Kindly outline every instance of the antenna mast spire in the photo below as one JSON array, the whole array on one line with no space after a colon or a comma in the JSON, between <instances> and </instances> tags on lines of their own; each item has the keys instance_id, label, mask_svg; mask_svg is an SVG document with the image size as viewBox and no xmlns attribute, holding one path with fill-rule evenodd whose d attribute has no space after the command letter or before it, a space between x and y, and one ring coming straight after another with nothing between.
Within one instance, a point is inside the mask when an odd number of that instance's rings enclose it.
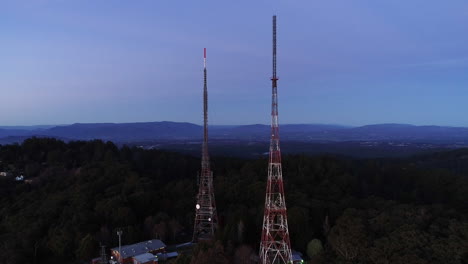
<instances>
[{"instance_id":1,"label":"antenna mast spire","mask_svg":"<svg viewBox=\"0 0 468 264\"><path fill-rule=\"evenodd\" d=\"M202 147L202 156L201 169L199 183L199 189L197 197L196 212L194 227L193 240L195 243L201 240L213 239L218 223L213 184L213 174L210 168L210 164L208 150L208 103L207 80L206 57L206 47L204 50L204 78L203 101L204 127L204 133Z\"/></svg>"},{"instance_id":2,"label":"antenna mast spire","mask_svg":"<svg viewBox=\"0 0 468 264\"><path fill-rule=\"evenodd\" d=\"M260 247L260 263L265 264L287 264L292 263L292 258L287 219L287 211L286 207L283 183L281 161L281 155L279 141L278 107L277 88L276 61L276 16L273 16L273 75L271 79L272 83L272 98L271 121L271 134L269 155L268 176L262 232Z\"/></svg>"}]
</instances>

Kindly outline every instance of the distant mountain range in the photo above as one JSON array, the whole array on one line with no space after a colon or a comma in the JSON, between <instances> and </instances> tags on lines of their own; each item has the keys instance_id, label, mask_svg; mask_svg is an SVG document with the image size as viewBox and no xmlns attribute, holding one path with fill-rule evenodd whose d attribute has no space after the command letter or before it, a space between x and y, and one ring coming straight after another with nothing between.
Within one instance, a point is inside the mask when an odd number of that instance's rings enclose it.
<instances>
[{"instance_id":1,"label":"distant mountain range","mask_svg":"<svg viewBox=\"0 0 468 264\"><path fill-rule=\"evenodd\" d=\"M190 123L166 121L162 122L130 123L96 123L53 126L11 127L0 126L0 144L20 142L26 138L34 136L43 137L53 137L68 140L81 140L102 139L121 143L132 142L159 141L199 141L202 137L202 126ZM326 141L396 141L417 142L468 143L468 127L422 126L403 124L381 124L352 127L336 125L314 124L285 124L280 126L280 133L282 140L293 141L321 142ZM270 125L254 124L256 125L226 126L209 126L209 140L231 140L254 141L269 141Z\"/></svg>"}]
</instances>

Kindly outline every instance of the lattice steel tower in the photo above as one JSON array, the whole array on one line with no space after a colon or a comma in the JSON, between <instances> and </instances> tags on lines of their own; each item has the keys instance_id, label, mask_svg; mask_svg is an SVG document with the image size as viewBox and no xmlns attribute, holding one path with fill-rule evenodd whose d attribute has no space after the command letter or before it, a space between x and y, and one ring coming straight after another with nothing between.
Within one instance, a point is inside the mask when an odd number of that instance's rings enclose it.
<instances>
[{"instance_id":1,"label":"lattice steel tower","mask_svg":"<svg viewBox=\"0 0 468 264\"><path fill-rule=\"evenodd\" d=\"M292 263L292 259L287 219L287 212L283 184L281 161L281 155L279 141L278 107L276 65L276 16L273 16L273 75L271 79L272 83L272 99L271 122L271 134L269 155L268 176L262 234L260 246L260 263L267 264Z\"/></svg>"},{"instance_id":2,"label":"lattice steel tower","mask_svg":"<svg viewBox=\"0 0 468 264\"><path fill-rule=\"evenodd\" d=\"M210 168L210 164L208 152L208 104L207 81L206 56L206 47L204 50L204 81L203 100L204 122L204 135L202 147L202 152L201 171L199 175L199 189L197 197L196 212L194 227L193 239L194 243L200 240L213 239L217 227L218 221L214 195L213 180L213 174Z\"/></svg>"}]
</instances>

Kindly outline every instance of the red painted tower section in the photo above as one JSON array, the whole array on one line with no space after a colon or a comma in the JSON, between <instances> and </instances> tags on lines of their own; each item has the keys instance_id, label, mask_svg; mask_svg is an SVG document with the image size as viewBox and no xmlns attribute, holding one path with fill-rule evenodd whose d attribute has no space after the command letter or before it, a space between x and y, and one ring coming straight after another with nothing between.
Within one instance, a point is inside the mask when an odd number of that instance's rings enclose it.
<instances>
[{"instance_id":1,"label":"red painted tower section","mask_svg":"<svg viewBox=\"0 0 468 264\"><path fill-rule=\"evenodd\" d=\"M207 80L206 57L206 47L204 50L204 78L203 101L204 125L204 135L202 147L202 152L201 171L199 175L199 189L197 197L195 222L194 225L193 242L197 242L200 240L208 240L213 238L218 225L218 221L215 201L213 183L213 174L210 168L210 162L208 152L208 103Z\"/></svg>"},{"instance_id":2,"label":"red painted tower section","mask_svg":"<svg viewBox=\"0 0 468 264\"><path fill-rule=\"evenodd\" d=\"M260 247L260 263L267 264L292 263L292 259L287 218L287 211L284 192L281 162L281 156L279 140L278 107L276 64L276 16L273 16L273 75L271 79L272 83L272 99L271 122L271 134L269 154L268 176L262 232Z\"/></svg>"}]
</instances>

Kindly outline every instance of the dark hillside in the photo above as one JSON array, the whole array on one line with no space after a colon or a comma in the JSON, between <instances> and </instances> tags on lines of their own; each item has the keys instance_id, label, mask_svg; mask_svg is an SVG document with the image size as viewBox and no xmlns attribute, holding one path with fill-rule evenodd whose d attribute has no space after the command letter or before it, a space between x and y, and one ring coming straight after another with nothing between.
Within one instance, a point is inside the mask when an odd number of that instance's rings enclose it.
<instances>
[{"instance_id":1,"label":"dark hillside","mask_svg":"<svg viewBox=\"0 0 468 264\"><path fill-rule=\"evenodd\" d=\"M80 263L98 255L99 241L109 246L117 245L116 228L124 229L123 243L131 243L158 237L168 244L190 241L193 222L196 179L201 160L191 156L162 151L123 147L118 149L114 144L100 141L78 141L66 143L58 140L32 138L19 145L0 146L0 171L9 171L14 175L23 174L29 182L16 182L10 177L0 177L0 258L3 263ZM407 159L362 159L358 160L328 156L310 157L303 155L284 156L283 165L291 241L294 248L310 255L315 263L462 263L468 256L468 231L466 199L468 192L468 177L464 171L450 170L451 163L441 154ZM263 211L267 161L263 158L252 160L213 157L217 205L222 226L218 234L218 256L223 256L217 263L234 263L241 249L252 248L257 252ZM312 240L323 245L324 251L307 250L307 245ZM197 259L205 259L210 251L196 251ZM190 256L183 256L176 263L190 263ZM429 163L437 166L427 167Z\"/></svg>"}]
</instances>

